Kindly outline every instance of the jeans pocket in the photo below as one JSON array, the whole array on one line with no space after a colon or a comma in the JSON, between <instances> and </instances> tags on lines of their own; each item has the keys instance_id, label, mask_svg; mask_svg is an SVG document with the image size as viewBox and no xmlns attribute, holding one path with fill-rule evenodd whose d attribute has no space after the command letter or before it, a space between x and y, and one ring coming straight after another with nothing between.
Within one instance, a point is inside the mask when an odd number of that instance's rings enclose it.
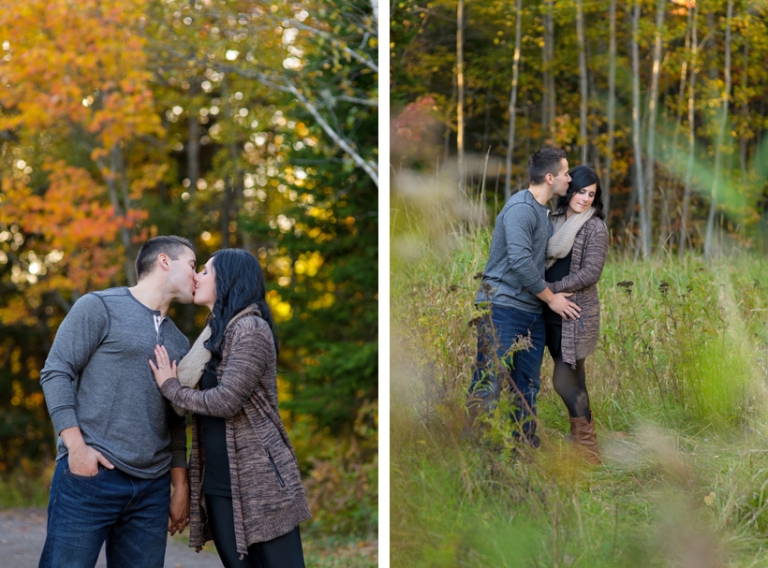
<instances>
[{"instance_id":1,"label":"jeans pocket","mask_svg":"<svg viewBox=\"0 0 768 568\"><path fill-rule=\"evenodd\" d=\"M82 480L94 480L100 476L104 468L100 463L98 467L97 473L91 476L75 474L68 466L65 469L65 475L72 478Z\"/></svg>"}]
</instances>

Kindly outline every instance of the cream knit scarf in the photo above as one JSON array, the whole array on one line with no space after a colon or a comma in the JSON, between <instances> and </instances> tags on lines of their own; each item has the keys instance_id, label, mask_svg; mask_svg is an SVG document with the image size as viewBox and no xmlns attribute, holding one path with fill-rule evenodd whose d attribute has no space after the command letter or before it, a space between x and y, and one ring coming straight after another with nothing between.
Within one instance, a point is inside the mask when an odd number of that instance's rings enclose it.
<instances>
[{"instance_id":1,"label":"cream knit scarf","mask_svg":"<svg viewBox=\"0 0 768 568\"><path fill-rule=\"evenodd\" d=\"M177 368L177 375L180 385L191 388L196 388L211 357L211 353L203 344L211 337L211 331L210 324L206 326L189 351L180 362ZM261 317L260 311L256 305L252 304L231 318L226 327L224 332L235 322L245 316L253 314ZM172 404L173 408L180 416L184 416L187 411Z\"/></svg>"},{"instance_id":2,"label":"cream knit scarf","mask_svg":"<svg viewBox=\"0 0 768 568\"><path fill-rule=\"evenodd\" d=\"M571 215L567 220L565 214L554 217L553 222L554 233L548 242L546 258L546 268L548 269L559 259L566 257L571 250L573 246L576 235L586 222L594 215L595 211L594 207L590 207L590 209L582 213Z\"/></svg>"}]
</instances>

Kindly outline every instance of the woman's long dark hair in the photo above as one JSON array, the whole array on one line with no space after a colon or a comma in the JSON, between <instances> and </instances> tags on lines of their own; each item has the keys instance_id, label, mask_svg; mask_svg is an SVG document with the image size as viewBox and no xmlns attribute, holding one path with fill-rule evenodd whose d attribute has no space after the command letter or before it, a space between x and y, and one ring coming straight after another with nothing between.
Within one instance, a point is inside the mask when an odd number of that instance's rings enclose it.
<instances>
[{"instance_id":1,"label":"woman's long dark hair","mask_svg":"<svg viewBox=\"0 0 768 568\"><path fill-rule=\"evenodd\" d=\"M570 171L571 180L566 194L558 199L553 216L557 216L565 214L571 199L578 191L595 183L596 187L595 197L592 206L595 210L595 216L601 219L605 219L604 207L602 199L602 192L599 178L596 172L590 167L581 165L574 168Z\"/></svg>"},{"instance_id":2,"label":"woman's long dark hair","mask_svg":"<svg viewBox=\"0 0 768 568\"><path fill-rule=\"evenodd\" d=\"M221 350L225 328L233 316L252 304L256 304L264 320L268 323L273 335L276 352L278 351L278 342L270 310L265 297L266 291L264 275L258 260L248 251L230 248L219 250L212 256L216 287L216 298L209 322L211 329L211 337L203 344L212 354L212 359L218 363L222 356Z\"/></svg>"}]
</instances>

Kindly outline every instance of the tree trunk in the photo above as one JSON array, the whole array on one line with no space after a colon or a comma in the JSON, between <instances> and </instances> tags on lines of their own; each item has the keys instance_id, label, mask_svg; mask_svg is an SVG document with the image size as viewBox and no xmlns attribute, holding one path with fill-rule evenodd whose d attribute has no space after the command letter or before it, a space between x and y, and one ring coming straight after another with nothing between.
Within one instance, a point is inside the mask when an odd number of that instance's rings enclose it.
<instances>
[{"instance_id":1,"label":"tree trunk","mask_svg":"<svg viewBox=\"0 0 768 568\"><path fill-rule=\"evenodd\" d=\"M724 89L722 97L722 112L715 150L715 162L709 212L705 236L704 251L704 256L710 259L713 255L714 222L717 204L717 197L722 157L722 147L724 142L729 106L729 98L731 87L731 20L733 8L733 0L728 0L726 22L725 45L724 82Z\"/></svg>"},{"instance_id":2,"label":"tree trunk","mask_svg":"<svg viewBox=\"0 0 768 568\"><path fill-rule=\"evenodd\" d=\"M122 151L118 142L113 147L110 152L109 174L105 180L107 185L111 203L114 209L116 216L120 217L124 215L128 204L121 204L120 196L118 192L118 179L125 175L123 164ZM124 268L127 282L129 286L135 285L137 281L133 259L130 230L123 224L120 228L121 238L124 250ZM125 188L121 185L120 190L124 192Z\"/></svg>"},{"instance_id":3,"label":"tree trunk","mask_svg":"<svg viewBox=\"0 0 768 568\"><path fill-rule=\"evenodd\" d=\"M581 164L587 164L588 137L587 132L588 85L583 24L583 17L582 0L576 0L577 16L576 15L578 53L580 94L581 98L580 105L580 119L579 140L581 151Z\"/></svg>"},{"instance_id":4,"label":"tree trunk","mask_svg":"<svg viewBox=\"0 0 768 568\"><path fill-rule=\"evenodd\" d=\"M188 116L188 140L186 149L187 167L187 177L190 181L189 192L192 197L195 194L200 173L200 127L198 117L190 112Z\"/></svg>"},{"instance_id":5,"label":"tree trunk","mask_svg":"<svg viewBox=\"0 0 768 568\"><path fill-rule=\"evenodd\" d=\"M510 118L507 145L507 149L505 163L506 171L504 191L505 201L511 196L511 179L512 161L515 139L516 116L517 110L516 104L517 100L519 64L520 60L522 12L521 13L522 0L517 0L516 5L516 26L515 47L513 63L512 82L509 109Z\"/></svg>"},{"instance_id":6,"label":"tree trunk","mask_svg":"<svg viewBox=\"0 0 768 568\"><path fill-rule=\"evenodd\" d=\"M653 225L653 212L655 192L655 128L657 111L659 87L659 80L661 68L662 35L665 11L665 0L657 0L656 27L652 63L651 84L649 96L646 165L646 172L644 180L646 189L645 208L645 221L649 233L643 237L646 242L647 252L650 253L651 241L651 233Z\"/></svg>"},{"instance_id":7,"label":"tree trunk","mask_svg":"<svg viewBox=\"0 0 768 568\"><path fill-rule=\"evenodd\" d=\"M464 0L458 0L457 17L457 38L456 42L457 50L457 67L456 71L457 75L458 102L457 107L457 142L458 162L459 184L462 189L464 185L464 91L463 56L463 20Z\"/></svg>"},{"instance_id":8,"label":"tree trunk","mask_svg":"<svg viewBox=\"0 0 768 568\"><path fill-rule=\"evenodd\" d=\"M632 69L632 133L634 154L635 190L639 207L640 252L643 258L647 258L650 253L650 228L648 222L646 203L646 195L643 180L643 164L641 147L640 118L640 93L638 29L641 12L639 0L635 4L632 17L632 36L631 47Z\"/></svg>"},{"instance_id":9,"label":"tree trunk","mask_svg":"<svg viewBox=\"0 0 768 568\"><path fill-rule=\"evenodd\" d=\"M553 14L554 0L544 0L543 15L543 25L544 31L542 56L543 54L543 87L544 95L542 101L542 134L544 139L542 145L554 142L555 125L554 121L555 113L555 86L553 69L554 55L554 25Z\"/></svg>"},{"instance_id":10,"label":"tree trunk","mask_svg":"<svg viewBox=\"0 0 768 568\"><path fill-rule=\"evenodd\" d=\"M740 152L739 150L741 176L742 184L746 184L747 180L748 156L748 140L747 133L749 129L749 99L747 95L748 84L749 42L748 27L744 33L743 60L743 66L741 86L742 94L742 101L740 110L742 122L740 130Z\"/></svg>"},{"instance_id":11,"label":"tree trunk","mask_svg":"<svg viewBox=\"0 0 768 568\"><path fill-rule=\"evenodd\" d=\"M696 7L694 5L691 9L692 28L691 26L691 59L689 89L688 104L688 121L689 153L685 176L684 190L681 217L679 244L679 255L681 259L685 256L687 237L687 228L688 212L691 190L691 184L695 153L695 108L694 104L697 60L698 48Z\"/></svg>"},{"instance_id":12,"label":"tree trunk","mask_svg":"<svg viewBox=\"0 0 768 568\"><path fill-rule=\"evenodd\" d=\"M683 108L688 70L688 57L691 47L691 33L693 8L688 11L684 44L684 48L685 56L681 64L681 72L680 77L677 103L676 108L676 117L672 145L672 151L677 155L677 147L679 134L682 130L683 126Z\"/></svg>"},{"instance_id":13,"label":"tree trunk","mask_svg":"<svg viewBox=\"0 0 768 568\"><path fill-rule=\"evenodd\" d=\"M483 151L486 151L489 145L492 109L492 102L493 98L491 86L489 84L486 89L485 98L485 115L484 126L481 145Z\"/></svg>"},{"instance_id":14,"label":"tree trunk","mask_svg":"<svg viewBox=\"0 0 768 568\"><path fill-rule=\"evenodd\" d=\"M610 206L611 171L614 148L615 108L615 98L616 88L615 84L616 66L616 0L611 0L609 11L609 26L610 30L609 43L609 85L607 119L608 125L608 146L606 160L605 172L603 184L603 198L606 220L609 220Z\"/></svg>"}]
</instances>

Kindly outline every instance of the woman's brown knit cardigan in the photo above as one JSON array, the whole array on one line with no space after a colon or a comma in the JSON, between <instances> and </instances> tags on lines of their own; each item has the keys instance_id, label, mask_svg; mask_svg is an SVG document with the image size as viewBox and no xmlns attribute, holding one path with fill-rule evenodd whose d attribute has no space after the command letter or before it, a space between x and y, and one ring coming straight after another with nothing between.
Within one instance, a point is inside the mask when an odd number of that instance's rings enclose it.
<instances>
[{"instance_id":1,"label":"woman's brown knit cardigan","mask_svg":"<svg viewBox=\"0 0 768 568\"><path fill-rule=\"evenodd\" d=\"M597 285L603 269L609 245L608 231L604 221L596 217L591 217L577 233L574 241L569 274L560 281L548 284L553 293L574 292L570 299L581 308L580 319L563 321L562 326L562 353L563 361L575 367L577 360L585 358L595 351L599 336L600 308Z\"/></svg>"},{"instance_id":2,"label":"woman's brown knit cardigan","mask_svg":"<svg viewBox=\"0 0 768 568\"><path fill-rule=\"evenodd\" d=\"M296 456L283 425L277 408L276 357L272 334L267 323L257 315L248 315L233 323L225 333L222 349L222 359L217 369L218 387L201 391L181 386L177 379L168 379L161 389L164 396L178 406L194 413L225 418L227 451L229 460L237 553L246 554L249 545L274 539L287 533L311 516L302 484ZM189 467L191 495L190 504L190 546L198 548L212 538L207 522L202 486L205 457L200 445L201 421L193 414L192 425L192 447Z\"/></svg>"}]
</instances>

